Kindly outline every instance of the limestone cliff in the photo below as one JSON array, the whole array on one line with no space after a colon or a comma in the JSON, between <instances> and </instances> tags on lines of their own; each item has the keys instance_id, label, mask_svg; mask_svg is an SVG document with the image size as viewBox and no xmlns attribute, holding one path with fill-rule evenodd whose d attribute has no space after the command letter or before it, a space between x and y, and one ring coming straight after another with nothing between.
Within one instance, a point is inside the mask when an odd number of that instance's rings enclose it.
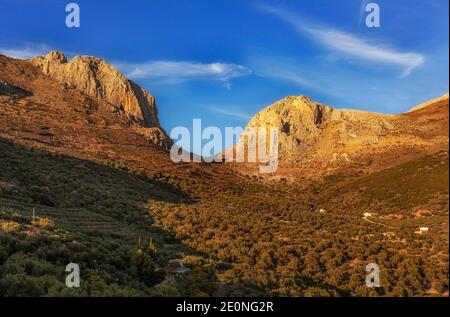
<instances>
[{"instance_id":1,"label":"limestone cliff","mask_svg":"<svg viewBox=\"0 0 450 317\"><path fill-rule=\"evenodd\" d=\"M348 159L348 155L342 149L357 145L362 146L378 142L381 136L396 130L395 124L391 121L395 116L354 110L342 110L333 108L314 101L304 96L289 96L264 109L254 116L246 128L268 127L277 127L279 131L279 158L289 161L297 161L314 156L324 156L334 159Z\"/></svg>"},{"instance_id":2,"label":"limestone cliff","mask_svg":"<svg viewBox=\"0 0 450 317\"><path fill-rule=\"evenodd\" d=\"M152 143L168 148L171 143L170 139L160 125L157 114L157 109L154 97L136 84L128 79L115 68L100 58L89 56L76 56L69 62L63 53L56 51L52 51L46 55L33 58L30 62L41 69L43 73L65 84L66 86L75 88L93 97L99 98L109 103L121 113L125 114L129 119L145 129L140 129L144 137Z\"/></svg>"},{"instance_id":3,"label":"limestone cliff","mask_svg":"<svg viewBox=\"0 0 450 317\"><path fill-rule=\"evenodd\" d=\"M69 62L64 54L56 51L53 51L44 56L41 56L31 59L32 63L37 66L47 75L60 81L76 88L91 96L103 99L115 106L121 109L140 124L146 127L159 127L159 123L157 115L157 110L154 97L134 83L129 80L116 69L100 58L89 56L76 56Z\"/></svg>"}]
</instances>

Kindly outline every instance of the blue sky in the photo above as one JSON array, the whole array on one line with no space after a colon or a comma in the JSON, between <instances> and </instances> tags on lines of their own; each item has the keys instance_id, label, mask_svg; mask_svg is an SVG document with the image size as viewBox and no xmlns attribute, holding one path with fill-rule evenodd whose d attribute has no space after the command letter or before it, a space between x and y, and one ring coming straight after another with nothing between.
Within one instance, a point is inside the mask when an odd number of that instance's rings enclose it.
<instances>
[{"instance_id":1,"label":"blue sky","mask_svg":"<svg viewBox=\"0 0 450 317\"><path fill-rule=\"evenodd\" d=\"M78 54L100 56L115 65L156 97L162 126L168 131L177 126L192 127L192 118L202 118L204 126L245 126L249 117L264 107L288 95L306 95L318 101L340 108L350 108L391 113L400 113L425 100L436 97L448 91L449 63L448 0L376 0L381 10L381 28L366 28L364 7L369 1L349 0L255 1L225 0L73 1L79 4L81 11L81 27L69 29L65 25L65 6L70 1L46 0L0 0L0 53L23 57L42 54L51 49L61 50L70 55Z\"/></svg>"}]
</instances>

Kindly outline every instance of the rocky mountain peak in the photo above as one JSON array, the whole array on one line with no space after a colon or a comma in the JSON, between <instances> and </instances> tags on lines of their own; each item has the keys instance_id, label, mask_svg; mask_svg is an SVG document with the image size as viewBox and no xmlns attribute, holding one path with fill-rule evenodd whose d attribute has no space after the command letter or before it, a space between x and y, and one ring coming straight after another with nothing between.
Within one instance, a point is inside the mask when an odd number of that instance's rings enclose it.
<instances>
[{"instance_id":1,"label":"rocky mountain peak","mask_svg":"<svg viewBox=\"0 0 450 317\"><path fill-rule=\"evenodd\" d=\"M62 63L66 63L67 62L67 58L64 54L64 53L57 51L50 51L46 56L47 59Z\"/></svg>"},{"instance_id":2,"label":"rocky mountain peak","mask_svg":"<svg viewBox=\"0 0 450 317\"><path fill-rule=\"evenodd\" d=\"M335 109L315 101L305 96L289 96L269 106L258 113L251 120L246 128L277 127L279 131L279 154L281 159L288 161L296 161L319 156L332 159L335 152L345 151L357 144L361 146L378 142L380 136L395 130L395 125L391 122L394 116L363 111Z\"/></svg>"},{"instance_id":3,"label":"rocky mountain peak","mask_svg":"<svg viewBox=\"0 0 450 317\"><path fill-rule=\"evenodd\" d=\"M56 51L52 51L46 55L37 57L30 60L33 64L37 66L47 75L70 86L78 89L91 96L103 99L125 112L132 119L139 124L145 127L155 127L160 128L155 100L153 96L133 82L129 80L115 68L100 58L89 56L75 56L70 62L63 53Z\"/></svg>"}]
</instances>

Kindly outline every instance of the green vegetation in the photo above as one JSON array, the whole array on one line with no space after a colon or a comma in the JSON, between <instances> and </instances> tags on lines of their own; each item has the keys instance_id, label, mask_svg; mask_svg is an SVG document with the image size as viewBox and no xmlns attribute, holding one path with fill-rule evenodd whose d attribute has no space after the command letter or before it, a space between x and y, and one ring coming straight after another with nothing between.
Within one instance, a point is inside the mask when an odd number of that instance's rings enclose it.
<instances>
[{"instance_id":1,"label":"green vegetation","mask_svg":"<svg viewBox=\"0 0 450 317\"><path fill-rule=\"evenodd\" d=\"M147 170L126 162L105 159L103 165L75 158L35 151L1 140L0 147L0 296L256 296L260 295L299 296L415 296L448 294L448 154L444 153L424 158L371 175L358 177L348 181L337 175L306 189L299 190L299 184L267 183L256 177L243 177L230 170L218 169L213 165L180 165L178 170ZM65 266L71 262L79 263L81 270L81 286L78 290L65 287ZM365 286L366 264L376 262L381 268L381 288L370 289ZM424 234L414 233L420 225L429 227L431 232ZM182 260L186 270L179 270L177 260ZM374 216L362 218L367 211ZM33 222L33 208L36 214Z\"/></svg>"},{"instance_id":2,"label":"green vegetation","mask_svg":"<svg viewBox=\"0 0 450 317\"><path fill-rule=\"evenodd\" d=\"M190 187L197 193L202 193L194 204L176 204L158 203L149 205L156 223L166 230L173 230L178 238L191 247L211 256L211 264L221 284L213 295L260 295L267 294L289 296L415 296L441 295L448 293L448 153L440 153L370 175L351 179L338 176L301 191L297 190L300 186L281 183L266 184L255 178L240 179L232 186L228 186L222 181L211 181L206 184L191 183ZM381 289L368 289L365 284L366 265L372 262L377 263L381 270ZM414 233L422 226L430 227L430 232L423 234ZM422 217L416 215L417 210L431 211ZM405 194L404 202L399 202L398 193ZM373 215L368 221L362 216L365 212ZM189 179L178 179L179 184ZM185 188L190 186L178 184Z\"/></svg>"},{"instance_id":3,"label":"green vegetation","mask_svg":"<svg viewBox=\"0 0 450 317\"><path fill-rule=\"evenodd\" d=\"M153 199L177 199L176 195L163 191L147 180L127 173L77 159L28 150L3 140L0 143L0 231L0 296L130 296L147 296L153 291L151 287L165 279L165 271L155 269L164 265L166 254L156 251L156 246L164 243L165 232L150 226L152 220L143 205ZM65 266L72 262L78 263L81 271L81 286L78 290L65 287ZM137 241L151 241L154 251L144 250L137 246ZM142 255L146 255L144 261L137 261ZM36 216L33 222L33 209Z\"/></svg>"}]
</instances>

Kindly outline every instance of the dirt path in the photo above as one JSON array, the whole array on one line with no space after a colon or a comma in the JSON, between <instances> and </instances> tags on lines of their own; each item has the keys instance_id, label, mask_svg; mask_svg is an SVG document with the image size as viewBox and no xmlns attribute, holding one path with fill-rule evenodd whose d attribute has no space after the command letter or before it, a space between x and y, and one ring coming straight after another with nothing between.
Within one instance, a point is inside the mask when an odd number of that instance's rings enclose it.
<instances>
[{"instance_id":1,"label":"dirt path","mask_svg":"<svg viewBox=\"0 0 450 317\"><path fill-rule=\"evenodd\" d=\"M390 228L394 228L394 226L389 225L382 223L378 222L368 219L368 217L363 217L364 220L370 223L379 225L384 226Z\"/></svg>"}]
</instances>

